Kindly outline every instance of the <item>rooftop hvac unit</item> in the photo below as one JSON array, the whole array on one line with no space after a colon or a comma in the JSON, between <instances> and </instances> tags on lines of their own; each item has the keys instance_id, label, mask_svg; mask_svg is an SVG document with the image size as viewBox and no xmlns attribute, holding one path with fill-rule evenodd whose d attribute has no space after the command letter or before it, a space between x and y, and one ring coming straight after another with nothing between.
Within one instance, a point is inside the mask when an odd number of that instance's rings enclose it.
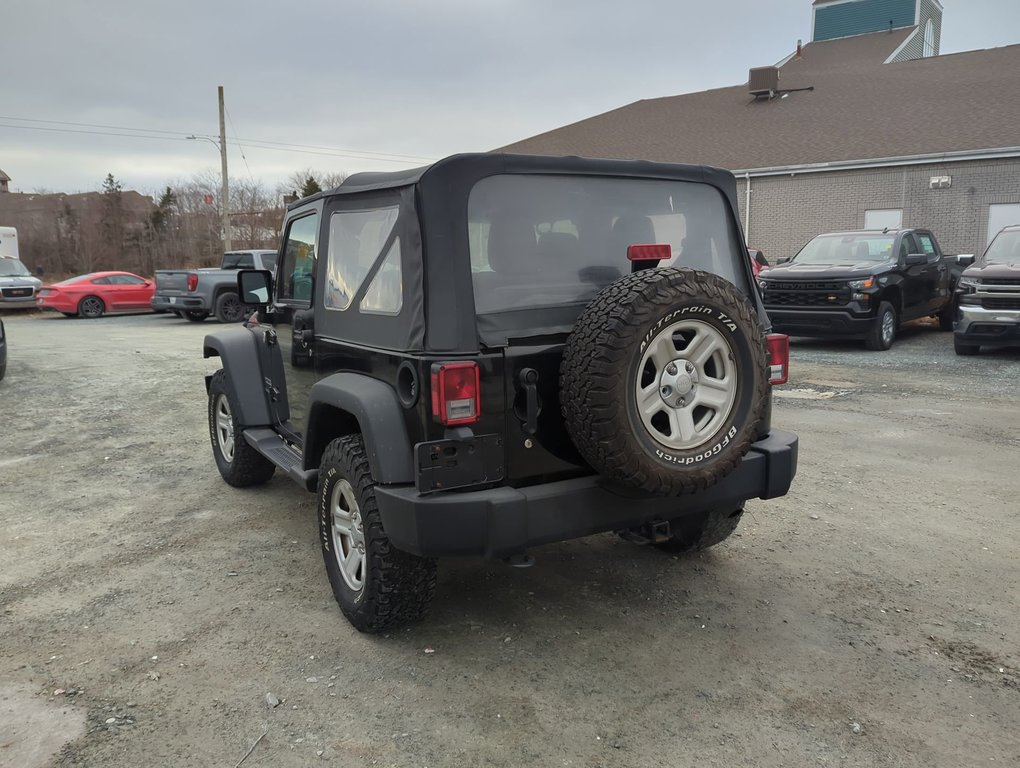
<instances>
[{"instance_id":1,"label":"rooftop hvac unit","mask_svg":"<svg viewBox=\"0 0 1020 768\"><path fill-rule=\"evenodd\" d=\"M756 97L765 96L770 97L776 94L779 90L779 79L780 77L779 68L774 66L770 66L751 69L749 75L749 92Z\"/></svg>"}]
</instances>

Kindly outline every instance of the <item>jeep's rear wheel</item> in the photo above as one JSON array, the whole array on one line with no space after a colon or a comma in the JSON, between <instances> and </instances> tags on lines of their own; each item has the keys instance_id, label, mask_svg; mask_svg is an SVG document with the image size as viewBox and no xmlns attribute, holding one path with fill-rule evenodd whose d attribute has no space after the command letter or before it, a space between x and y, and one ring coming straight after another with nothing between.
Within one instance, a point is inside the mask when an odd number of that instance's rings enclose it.
<instances>
[{"instance_id":1,"label":"jeep's rear wheel","mask_svg":"<svg viewBox=\"0 0 1020 768\"><path fill-rule=\"evenodd\" d=\"M744 511L742 505L735 510L730 509L713 511L702 515L688 516L672 520L670 526L671 535L668 540L655 545L658 549L677 554L704 550L722 542L735 532Z\"/></svg>"},{"instance_id":2,"label":"jeep's rear wheel","mask_svg":"<svg viewBox=\"0 0 1020 768\"><path fill-rule=\"evenodd\" d=\"M235 487L246 487L266 483L275 473L275 465L250 446L242 435L242 428L237 419L237 408L228 385L225 371L221 369L214 374L209 384L209 428L214 458L221 475L228 484Z\"/></svg>"},{"instance_id":3,"label":"jeep's rear wheel","mask_svg":"<svg viewBox=\"0 0 1020 768\"><path fill-rule=\"evenodd\" d=\"M582 456L599 472L615 481L664 496L703 490L731 473L756 437L767 404L768 390L765 342L749 300L723 278L699 270L669 268L644 270L622 278L599 293L583 312L567 342L561 373L561 403L568 430Z\"/></svg>"},{"instance_id":4,"label":"jeep's rear wheel","mask_svg":"<svg viewBox=\"0 0 1020 768\"><path fill-rule=\"evenodd\" d=\"M379 633L396 626L418 620L425 615L435 591L438 565L434 559L415 556L394 548L382 526L374 490L374 484L362 436L358 434L336 439L327 446L320 465L318 485L318 513L322 551L328 579L341 610L355 628L365 633Z\"/></svg>"}]
</instances>

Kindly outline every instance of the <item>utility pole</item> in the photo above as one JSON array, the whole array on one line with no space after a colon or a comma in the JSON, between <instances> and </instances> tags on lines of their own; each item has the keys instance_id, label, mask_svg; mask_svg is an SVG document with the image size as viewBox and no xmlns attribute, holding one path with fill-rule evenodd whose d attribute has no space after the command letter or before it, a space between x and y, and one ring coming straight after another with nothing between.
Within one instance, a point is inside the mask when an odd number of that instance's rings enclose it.
<instances>
[{"instance_id":1,"label":"utility pole","mask_svg":"<svg viewBox=\"0 0 1020 768\"><path fill-rule=\"evenodd\" d=\"M220 134L219 145L221 157L221 169L222 183L221 198L222 226L224 241L224 251L232 251L231 225L229 215L229 190L227 160L227 150L225 128L224 86L218 86L219 120Z\"/></svg>"}]
</instances>

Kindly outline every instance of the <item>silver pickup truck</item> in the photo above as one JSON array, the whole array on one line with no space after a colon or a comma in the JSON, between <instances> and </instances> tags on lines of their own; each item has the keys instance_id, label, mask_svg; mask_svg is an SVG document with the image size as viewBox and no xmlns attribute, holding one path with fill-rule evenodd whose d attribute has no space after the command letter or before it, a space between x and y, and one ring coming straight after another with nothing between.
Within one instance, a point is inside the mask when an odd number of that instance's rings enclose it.
<instances>
[{"instance_id":1,"label":"silver pickup truck","mask_svg":"<svg viewBox=\"0 0 1020 768\"><path fill-rule=\"evenodd\" d=\"M188 270L156 270L155 275L155 292L151 301L152 309L157 312L172 312L191 321L201 322L212 313L222 323L237 323L245 318L247 308L239 300L237 294L237 270L250 269L275 271L277 252L272 250L244 250L225 252L220 268Z\"/></svg>"}]
</instances>

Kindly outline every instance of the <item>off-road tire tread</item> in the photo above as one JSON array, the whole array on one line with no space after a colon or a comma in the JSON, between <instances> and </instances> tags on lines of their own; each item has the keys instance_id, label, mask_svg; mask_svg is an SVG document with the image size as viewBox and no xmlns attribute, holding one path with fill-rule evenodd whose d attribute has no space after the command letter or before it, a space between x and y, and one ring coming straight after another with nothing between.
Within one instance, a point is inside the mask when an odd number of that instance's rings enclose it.
<instances>
[{"instance_id":1,"label":"off-road tire tread","mask_svg":"<svg viewBox=\"0 0 1020 768\"><path fill-rule=\"evenodd\" d=\"M215 461L222 477L230 486L241 488L263 484L272 478L277 466L256 451L243 437L242 429L237 420L238 406L227 384L228 379L225 370L221 369L213 375L209 385L208 412L209 431ZM224 394L228 400L234 422L234 456L232 461L228 462L222 457L217 441L215 422L215 404L219 394Z\"/></svg>"},{"instance_id":2,"label":"off-road tire tread","mask_svg":"<svg viewBox=\"0 0 1020 768\"><path fill-rule=\"evenodd\" d=\"M366 540L365 596L356 608L345 605L331 576L334 594L345 616L357 630L367 633L379 633L420 620L427 612L436 590L437 578L437 560L421 557L399 550L393 546L383 527L374 491L375 485L362 435L355 434L332 440L324 451L319 475L318 496L320 505L328 502L323 486L326 481L326 468L335 464L339 469L339 475L349 481L357 494ZM335 554L323 548L323 555L328 565ZM320 508L319 519L324 519Z\"/></svg>"},{"instance_id":3,"label":"off-road tire tread","mask_svg":"<svg viewBox=\"0 0 1020 768\"><path fill-rule=\"evenodd\" d=\"M752 304L730 283L717 275L687 268L642 270L622 278L603 289L582 312L566 345L560 372L561 409L570 435L582 456L595 468L617 482L661 496L703 492L735 469L756 436L757 428L767 408L770 391L766 375L767 359L765 344ZM626 405L614 404L611 395L622 370L628 370L633 348L656 318L680 300L708 300L726 307L733 321L747 332L758 336L747 339L754 358L755 389L749 417L753 428L737 425L738 437L723 452L728 458L703 468L687 467L680 469L658 465L630 447L630 438L620 430L620 418L625 418ZM747 371L738 371L739 376L752 375Z\"/></svg>"}]
</instances>

